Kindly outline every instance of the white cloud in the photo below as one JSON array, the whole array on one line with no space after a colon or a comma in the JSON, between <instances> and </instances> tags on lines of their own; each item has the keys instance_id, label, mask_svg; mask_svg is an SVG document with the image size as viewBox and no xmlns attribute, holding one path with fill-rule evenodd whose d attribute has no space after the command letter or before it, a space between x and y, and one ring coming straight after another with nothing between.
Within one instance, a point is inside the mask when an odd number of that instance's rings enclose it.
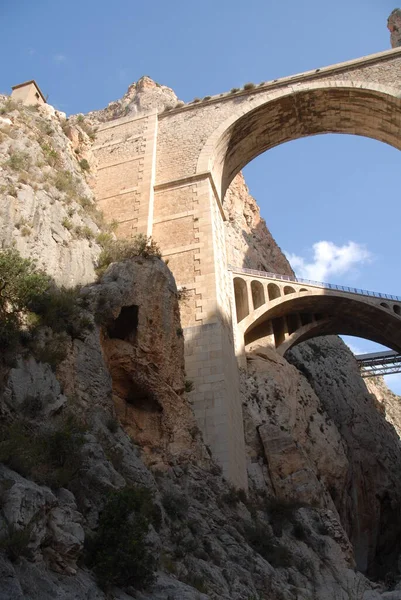
<instances>
[{"instance_id":1,"label":"white cloud","mask_svg":"<svg viewBox=\"0 0 401 600\"><path fill-rule=\"evenodd\" d=\"M398 395L401 395L401 373L397 374L393 374L384 376L384 380L387 385L393 392L394 393Z\"/></svg>"},{"instance_id":2,"label":"white cloud","mask_svg":"<svg viewBox=\"0 0 401 600\"><path fill-rule=\"evenodd\" d=\"M363 246L357 243L351 241L342 246L336 246L333 242L325 241L319 241L312 246L313 258L311 262L307 262L304 258L295 254L286 253L287 258L299 277L319 281L330 281L331 276L341 275L349 271L359 264L362 264L371 258L370 252Z\"/></svg>"},{"instance_id":3,"label":"white cloud","mask_svg":"<svg viewBox=\"0 0 401 600\"><path fill-rule=\"evenodd\" d=\"M53 61L59 64L66 62L67 58L65 55L61 54L55 54L53 57Z\"/></svg>"}]
</instances>

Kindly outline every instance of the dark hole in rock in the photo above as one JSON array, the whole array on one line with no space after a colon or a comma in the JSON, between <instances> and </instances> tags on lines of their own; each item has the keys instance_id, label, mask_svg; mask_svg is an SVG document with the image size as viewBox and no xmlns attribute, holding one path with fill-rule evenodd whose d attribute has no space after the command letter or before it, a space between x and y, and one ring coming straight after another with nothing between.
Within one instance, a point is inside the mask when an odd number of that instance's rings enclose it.
<instances>
[{"instance_id":1,"label":"dark hole in rock","mask_svg":"<svg viewBox=\"0 0 401 600\"><path fill-rule=\"evenodd\" d=\"M107 331L109 338L120 339L135 344L136 342L138 323L138 314L139 308L135 305L122 307L122 308L118 317L107 329Z\"/></svg>"},{"instance_id":2,"label":"dark hole in rock","mask_svg":"<svg viewBox=\"0 0 401 600\"><path fill-rule=\"evenodd\" d=\"M154 395L150 391L131 381L128 392L125 396L125 401L129 404L133 406L137 409L148 412L161 412L163 411L162 407Z\"/></svg>"}]
</instances>

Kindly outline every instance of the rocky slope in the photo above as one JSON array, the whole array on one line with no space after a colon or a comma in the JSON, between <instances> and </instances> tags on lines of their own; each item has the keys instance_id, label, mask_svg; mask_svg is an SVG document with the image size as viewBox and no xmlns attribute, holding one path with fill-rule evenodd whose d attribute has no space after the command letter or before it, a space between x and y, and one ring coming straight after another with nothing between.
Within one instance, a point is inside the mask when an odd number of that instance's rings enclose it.
<instances>
[{"instance_id":1,"label":"rocky slope","mask_svg":"<svg viewBox=\"0 0 401 600\"><path fill-rule=\"evenodd\" d=\"M3 228L0 233L3 247L10 244L13 234L21 254L35 257L60 284L84 284L80 305L87 325L80 335L66 338L67 357L54 369L24 353L7 369L1 393L0 486L0 598L38 600L69 599L250 600L372 600L401 598L397 588L401 489L399 482L400 440L360 378L351 356L336 337L296 347L287 361L271 350L249 356L247 372L240 373L250 488L248 496L228 485L203 442L193 417L184 370L182 332L179 321L179 297L171 273L160 258L142 257L110 266L100 282L94 283L94 263L100 253L98 227L105 225L94 209L88 183L91 176L83 159L92 165L91 147L95 122L141 110L161 109L177 100L172 91L145 78L130 87L126 96L103 111L67 120L47 108L34 112L6 103L1 130ZM239 174L229 190L226 205L229 261L236 265L291 274L291 268L262 221L257 206ZM138 580L155 567L155 582L141 591L118 571L131 547L119 552L127 528L136 530ZM117 518L126 508L125 490L138 490L138 485L150 493L145 505L134 491L135 507L121 525ZM102 559L101 540L106 540L106 560L117 557L113 579ZM114 521L103 521L112 502L118 502ZM65 172L73 172L73 187L63 184ZM15 226L26 208L29 222ZM379 579L376 585L364 577L360 569ZM110 577L110 588L104 589L104 575ZM146 538L139 533L146 524ZM24 201L26 189L32 201Z\"/></svg>"}]
</instances>

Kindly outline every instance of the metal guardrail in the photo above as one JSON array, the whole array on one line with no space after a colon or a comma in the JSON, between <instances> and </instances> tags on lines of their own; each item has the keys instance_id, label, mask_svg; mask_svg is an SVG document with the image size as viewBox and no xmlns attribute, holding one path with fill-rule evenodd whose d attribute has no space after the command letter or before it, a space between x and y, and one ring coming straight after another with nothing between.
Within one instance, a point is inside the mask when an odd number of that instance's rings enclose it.
<instances>
[{"instance_id":1,"label":"metal guardrail","mask_svg":"<svg viewBox=\"0 0 401 600\"><path fill-rule=\"evenodd\" d=\"M255 270L251 269L235 267L231 265L228 265L228 269L233 272L237 272L267 278L314 286L332 290L343 291L349 293L368 296L376 298L391 300L401 302L401 297L361 289L315 281L306 279L298 278L294 276L289 276Z\"/></svg>"},{"instance_id":2,"label":"metal guardrail","mask_svg":"<svg viewBox=\"0 0 401 600\"><path fill-rule=\"evenodd\" d=\"M361 376L365 378L370 377L374 377L391 374L400 373L401 371L401 354L394 351L386 351L360 355L355 356L361 371Z\"/></svg>"}]
</instances>

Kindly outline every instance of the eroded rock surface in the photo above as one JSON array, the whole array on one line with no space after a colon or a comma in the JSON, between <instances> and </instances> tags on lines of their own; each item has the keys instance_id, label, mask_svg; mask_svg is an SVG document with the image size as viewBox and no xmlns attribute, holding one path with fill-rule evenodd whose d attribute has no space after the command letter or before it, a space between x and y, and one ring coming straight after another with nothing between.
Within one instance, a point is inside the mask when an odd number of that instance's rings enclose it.
<instances>
[{"instance_id":1,"label":"eroded rock surface","mask_svg":"<svg viewBox=\"0 0 401 600\"><path fill-rule=\"evenodd\" d=\"M398 8L393 10L388 19L388 28L391 33L391 44L392 48L395 48L401 46L401 9Z\"/></svg>"}]
</instances>

